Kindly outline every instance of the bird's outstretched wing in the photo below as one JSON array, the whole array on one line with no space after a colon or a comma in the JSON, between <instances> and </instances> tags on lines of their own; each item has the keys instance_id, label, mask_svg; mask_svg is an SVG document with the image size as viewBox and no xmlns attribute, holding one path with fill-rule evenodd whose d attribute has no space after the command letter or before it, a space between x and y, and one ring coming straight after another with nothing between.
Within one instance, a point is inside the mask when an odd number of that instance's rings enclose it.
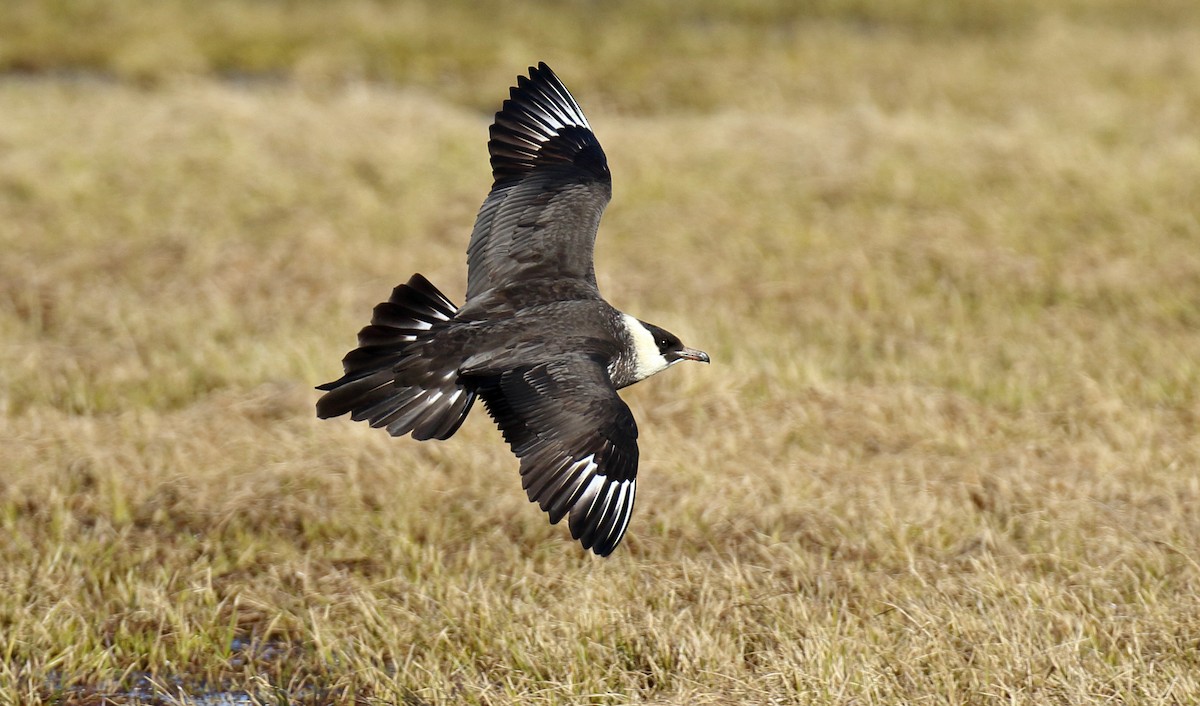
<instances>
[{"instance_id":1,"label":"bird's outstretched wing","mask_svg":"<svg viewBox=\"0 0 1200 706\"><path fill-rule=\"evenodd\" d=\"M478 391L520 462L521 481L530 500L538 503L553 524L568 516L572 536L601 557L609 555L622 540L630 521L635 498L638 456L636 423L629 409L615 391L602 364L596 359L580 355L504 372Z\"/></svg>"},{"instance_id":2,"label":"bird's outstretched wing","mask_svg":"<svg viewBox=\"0 0 1200 706\"><path fill-rule=\"evenodd\" d=\"M519 307L566 298L598 297L593 266L594 241L600 217L611 196L611 179L604 153L581 110L560 80L543 62L529 69L529 77L521 76L491 126L489 146L494 184L478 215L468 249L468 280L466 309L499 303Z\"/></svg>"}]
</instances>

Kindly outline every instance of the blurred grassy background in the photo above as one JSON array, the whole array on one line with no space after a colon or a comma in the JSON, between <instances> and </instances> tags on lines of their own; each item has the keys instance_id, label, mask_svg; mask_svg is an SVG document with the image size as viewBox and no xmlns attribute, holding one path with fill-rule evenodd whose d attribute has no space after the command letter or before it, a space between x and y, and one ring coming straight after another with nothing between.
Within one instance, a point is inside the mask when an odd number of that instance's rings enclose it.
<instances>
[{"instance_id":1,"label":"blurred grassy background","mask_svg":"<svg viewBox=\"0 0 1200 706\"><path fill-rule=\"evenodd\" d=\"M151 83L184 75L295 78L318 80L368 79L421 87L473 108L491 110L496 67L527 64L539 56L578 76L573 83L593 101L611 101L623 109L649 112L727 109L735 89L739 99L797 101L807 91L824 92L866 83L877 90L894 83L888 79L904 73L913 55L895 54L902 46L958 48L973 43L981 51L1009 48L1008 60L1020 64L1022 41L1050 21L1065 23L1078 30L1150 33L1178 31L1197 22L1200 11L1188 0L1058 0L1054 2L971 0L949 3L914 0L818 0L802 3L762 0L671 2L667 0L599 2L576 0L549 7L540 3L349 0L333 3L310 0L217 0L200 4L186 0L10 0L0 21L0 68L18 72L101 71L129 80ZM653 89L631 92L629 85ZM863 73L862 61L874 67Z\"/></svg>"},{"instance_id":2,"label":"blurred grassy background","mask_svg":"<svg viewBox=\"0 0 1200 706\"><path fill-rule=\"evenodd\" d=\"M0 698L19 703L168 702L219 689L246 690L258 699L324 703L770 703L1186 703L1200 698L1200 216L1200 6L1184 1L693 3L129 2L9 0L0 16L0 602ZM485 128L518 72L545 59L579 98L608 153L616 190L597 243L600 285L612 302L714 354L713 367L677 368L626 393L643 430L641 497L626 544L607 562L586 557L523 498L513 458L479 411L451 442L419 444L343 421L317 422L312 385L331 379L373 304L416 270L460 300L469 227L489 184Z\"/></svg>"}]
</instances>

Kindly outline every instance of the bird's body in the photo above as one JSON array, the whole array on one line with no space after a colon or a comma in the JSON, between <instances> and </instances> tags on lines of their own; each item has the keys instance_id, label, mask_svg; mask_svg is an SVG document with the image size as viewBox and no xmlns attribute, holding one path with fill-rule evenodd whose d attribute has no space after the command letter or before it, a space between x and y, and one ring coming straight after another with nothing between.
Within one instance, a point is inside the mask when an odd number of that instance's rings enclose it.
<instances>
[{"instance_id":1,"label":"bird's body","mask_svg":"<svg viewBox=\"0 0 1200 706\"><path fill-rule=\"evenodd\" d=\"M359 346L343 359L345 376L318 389L327 390L316 406L322 419L348 413L396 436L410 434L417 439L449 439L462 423L476 398L481 399L520 461L524 488L555 523L569 515L572 535L597 554L609 555L626 532L634 501L638 453L636 422L616 391L684 359L708 361L707 354L684 347L674 335L616 310L599 295L593 268L593 246L599 219L612 191L605 155L573 98L549 68L541 64L519 80L492 127L489 145L495 184L480 210L468 249L467 301L459 308L419 274L395 289L389 301L376 306L371 324L359 332Z\"/></svg>"}]
</instances>

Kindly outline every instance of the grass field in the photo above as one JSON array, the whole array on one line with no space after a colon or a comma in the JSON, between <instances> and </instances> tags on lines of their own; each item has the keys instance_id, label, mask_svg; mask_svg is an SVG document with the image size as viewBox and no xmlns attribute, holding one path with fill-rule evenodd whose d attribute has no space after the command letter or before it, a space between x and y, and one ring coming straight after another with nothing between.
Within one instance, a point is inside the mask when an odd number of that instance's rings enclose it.
<instances>
[{"instance_id":1,"label":"grass field","mask_svg":"<svg viewBox=\"0 0 1200 706\"><path fill-rule=\"evenodd\" d=\"M1189 2L930 3L835 0L813 3L565 3L554 11L502 3L10 1L0 20L0 474L0 704L214 703L207 695L228 691L248 703L481 704L1186 704L1200 702L1200 5ZM523 497L515 460L479 409L452 441L421 443L314 414L315 385L333 378L372 306L416 270L461 300L470 225L490 182L485 147L488 121L517 74L540 59L552 64L582 104L607 151L616 191L598 238L598 278L610 301L710 352L713 366L681 366L625 392L642 429L639 502L626 542L606 561L586 554Z\"/></svg>"}]
</instances>

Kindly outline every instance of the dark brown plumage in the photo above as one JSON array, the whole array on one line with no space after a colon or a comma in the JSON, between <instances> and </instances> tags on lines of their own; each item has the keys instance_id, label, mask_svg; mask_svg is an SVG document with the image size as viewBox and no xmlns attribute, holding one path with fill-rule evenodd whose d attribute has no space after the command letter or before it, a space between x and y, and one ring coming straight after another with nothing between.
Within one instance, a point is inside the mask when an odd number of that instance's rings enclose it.
<instances>
[{"instance_id":1,"label":"dark brown plumage","mask_svg":"<svg viewBox=\"0 0 1200 706\"><path fill-rule=\"evenodd\" d=\"M611 193L611 179L603 150L574 99L545 63L519 78L491 128L489 146L494 183L477 217L468 249L467 300L460 309L418 273L394 290L389 301L376 306L371 323L359 332L358 347L344 357L344 377L318 387L326 392L316 405L321 418L352 414L350 418L421 440L450 438L459 427L479 396L520 462L523 487L555 523L568 516L572 536L600 556L611 554L626 532L634 505L638 456L636 422L616 391L684 359L709 361L705 353L684 347L674 335L617 311L602 299L596 285L593 257L596 230Z\"/></svg>"}]
</instances>

